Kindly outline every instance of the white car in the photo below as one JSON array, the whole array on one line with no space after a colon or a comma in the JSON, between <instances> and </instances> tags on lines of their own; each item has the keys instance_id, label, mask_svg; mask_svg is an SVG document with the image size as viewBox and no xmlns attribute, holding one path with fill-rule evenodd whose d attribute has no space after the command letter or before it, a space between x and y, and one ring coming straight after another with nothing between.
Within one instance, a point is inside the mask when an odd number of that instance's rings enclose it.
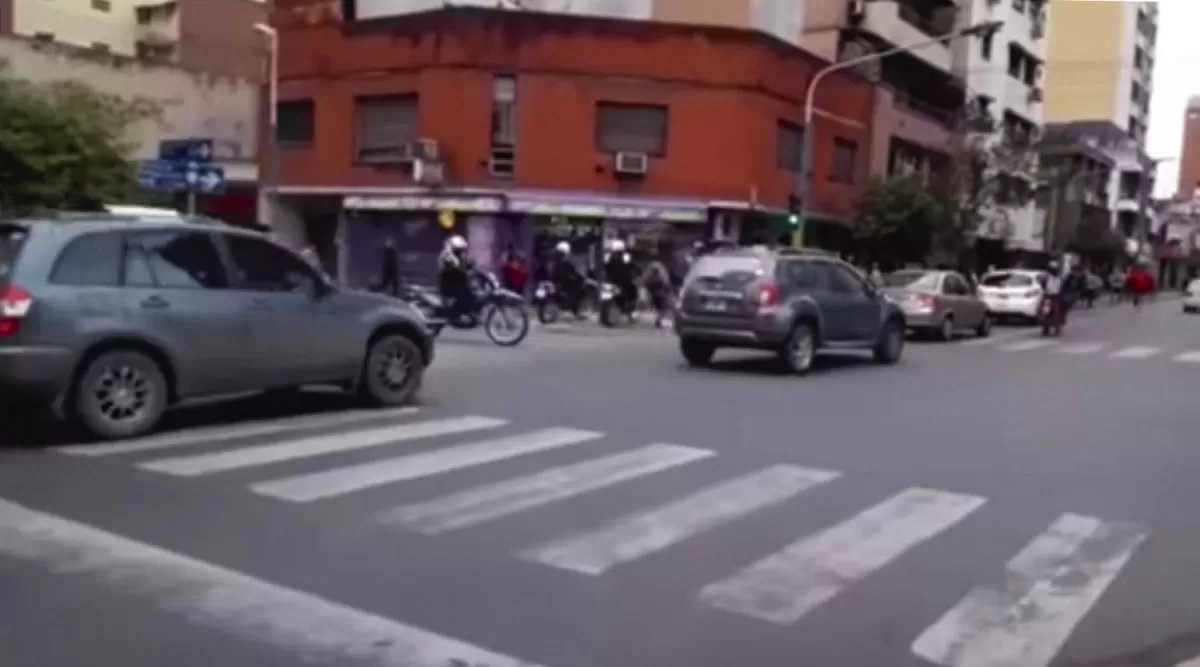
<instances>
[{"instance_id":1,"label":"white car","mask_svg":"<svg viewBox=\"0 0 1200 667\"><path fill-rule=\"evenodd\" d=\"M1186 313L1195 313L1200 312L1200 279L1193 279L1188 284L1182 302L1182 310Z\"/></svg>"},{"instance_id":2,"label":"white car","mask_svg":"<svg viewBox=\"0 0 1200 667\"><path fill-rule=\"evenodd\" d=\"M1039 308L1044 296L1044 287L1047 275L1044 271L1017 269L988 272L980 280L979 295L986 305L990 313L999 318L1014 317L1033 320L1037 318Z\"/></svg>"}]
</instances>

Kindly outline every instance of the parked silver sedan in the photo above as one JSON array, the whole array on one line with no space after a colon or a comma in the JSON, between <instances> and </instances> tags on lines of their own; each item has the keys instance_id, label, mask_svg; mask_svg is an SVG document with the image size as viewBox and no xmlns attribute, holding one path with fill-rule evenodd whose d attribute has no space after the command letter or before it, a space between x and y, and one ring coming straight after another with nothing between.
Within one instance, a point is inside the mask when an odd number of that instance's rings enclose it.
<instances>
[{"instance_id":1,"label":"parked silver sedan","mask_svg":"<svg viewBox=\"0 0 1200 667\"><path fill-rule=\"evenodd\" d=\"M884 276L882 286L885 294L898 303L905 312L909 330L918 333L931 333L943 341L951 340L958 332L969 332L980 337L989 336L992 322L986 306L968 280L957 272L914 269L894 272Z\"/></svg>"}]
</instances>

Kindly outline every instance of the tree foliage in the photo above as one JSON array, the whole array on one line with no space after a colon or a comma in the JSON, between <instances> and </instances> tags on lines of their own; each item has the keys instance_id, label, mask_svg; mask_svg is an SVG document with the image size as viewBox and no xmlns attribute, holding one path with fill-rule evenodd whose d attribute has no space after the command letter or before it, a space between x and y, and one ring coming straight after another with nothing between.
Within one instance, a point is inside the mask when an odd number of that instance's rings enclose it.
<instances>
[{"instance_id":1,"label":"tree foliage","mask_svg":"<svg viewBox=\"0 0 1200 667\"><path fill-rule=\"evenodd\" d=\"M1036 170L1036 156L1030 138L996 130L994 121L973 111L965 118L952 139L943 160L929 171L895 175L872 183L860 203L856 235L858 241L874 260L889 264L921 261L958 265L961 256L979 237L1006 238L1011 232L1011 213L1031 202Z\"/></svg>"},{"instance_id":2,"label":"tree foliage","mask_svg":"<svg viewBox=\"0 0 1200 667\"><path fill-rule=\"evenodd\" d=\"M1111 227L1108 217L1099 215L1085 216L1075 228L1064 249L1080 255L1089 266L1111 266L1121 258L1125 251L1125 238Z\"/></svg>"},{"instance_id":3,"label":"tree foliage","mask_svg":"<svg viewBox=\"0 0 1200 667\"><path fill-rule=\"evenodd\" d=\"M129 159L134 146L129 140L130 129L137 123L157 117L161 109L146 99L127 99L97 90L78 80L38 84L16 78L0 62L0 213L19 214L46 209L94 210L105 203L125 200L135 189L134 172Z\"/></svg>"}]
</instances>

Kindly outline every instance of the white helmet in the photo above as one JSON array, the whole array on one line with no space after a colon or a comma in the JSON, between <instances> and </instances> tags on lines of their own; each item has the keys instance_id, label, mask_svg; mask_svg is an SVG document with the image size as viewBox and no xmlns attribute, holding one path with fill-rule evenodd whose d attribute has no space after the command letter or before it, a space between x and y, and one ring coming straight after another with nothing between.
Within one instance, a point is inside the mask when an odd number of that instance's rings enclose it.
<instances>
[{"instance_id":1,"label":"white helmet","mask_svg":"<svg viewBox=\"0 0 1200 667\"><path fill-rule=\"evenodd\" d=\"M569 243L565 241L561 241L556 244L555 248L557 252L563 255L569 255L571 252L571 247Z\"/></svg>"},{"instance_id":2,"label":"white helmet","mask_svg":"<svg viewBox=\"0 0 1200 667\"><path fill-rule=\"evenodd\" d=\"M453 250L465 250L468 246L466 239L460 235L452 235L447 241L447 246Z\"/></svg>"},{"instance_id":3,"label":"white helmet","mask_svg":"<svg viewBox=\"0 0 1200 667\"><path fill-rule=\"evenodd\" d=\"M624 241L618 239L614 239L611 243L610 250L615 253L621 253L625 251L626 247Z\"/></svg>"}]
</instances>

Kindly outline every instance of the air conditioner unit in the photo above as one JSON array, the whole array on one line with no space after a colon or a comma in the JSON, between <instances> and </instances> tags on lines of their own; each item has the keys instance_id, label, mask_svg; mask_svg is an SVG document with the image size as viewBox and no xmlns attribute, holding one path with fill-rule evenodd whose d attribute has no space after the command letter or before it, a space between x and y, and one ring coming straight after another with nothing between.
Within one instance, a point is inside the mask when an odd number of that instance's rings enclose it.
<instances>
[{"instance_id":1,"label":"air conditioner unit","mask_svg":"<svg viewBox=\"0 0 1200 667\"><path fill-rule=\"evenodd\" d=\"M489 175L498 178L512 178L515 174L515 160L508 157L491 157L488 162Z\"/></svg>"},{"instance_id":2,"label":"air conditioner unit","mask_svg":"<svg viewBox=\"0 0 1200 667\"><path fill-rule=\"evenodd\" d=\"M360 162L370 164L406 164L414 162L413 143L406 142L390 146L384 146L360 148L358 158Z\"/></svg>"},{"instance_id":3,"label":"air conditioner unit","mask_svg":"<svg viewBox=\"0 0 1200 667\"><path fill-rule=\"evenodd\" d=\"M445 165L441 162L418 159L413 161L413 170L412 177L415 183L430 186L435 186L442 185L445 180Z\"/></svg>"},{"instance_id":4,"label":"air conditioner unit","mask_svg":"<svg viewBox=\"0 0 1200 667\"><path fill-rule=\"evenodd\" d=\"M643 153L631 153L624 152L616 154L614 162L616 173L623 175L636 176L640 176L644 175L648 172L649 164L649 156Z\"/></svg>"}]
</instances>

